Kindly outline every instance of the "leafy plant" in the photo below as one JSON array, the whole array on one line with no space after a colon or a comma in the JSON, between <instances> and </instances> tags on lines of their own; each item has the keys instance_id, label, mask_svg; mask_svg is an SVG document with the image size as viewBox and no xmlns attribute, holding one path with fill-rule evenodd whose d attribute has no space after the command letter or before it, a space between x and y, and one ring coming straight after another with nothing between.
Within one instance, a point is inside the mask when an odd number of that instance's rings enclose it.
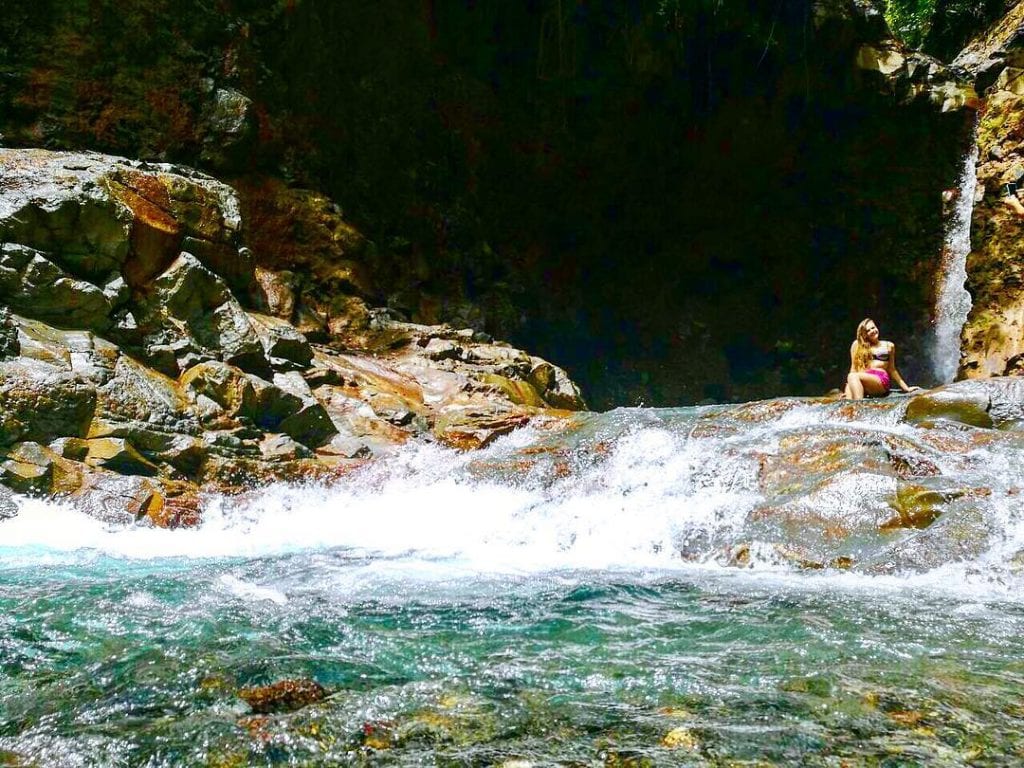
<instances>
[{"instance_id":1,"label":"leafy plant","mask_svg":"<svg viewBox=\"0 0 1024 768\"><path fill-rule=\"evenodd\" d=\"M914 48L921 48L931 27L937 4L937 0L886 0L885 17L893 33L906 44Z\"/></svg>"}]
</instances>

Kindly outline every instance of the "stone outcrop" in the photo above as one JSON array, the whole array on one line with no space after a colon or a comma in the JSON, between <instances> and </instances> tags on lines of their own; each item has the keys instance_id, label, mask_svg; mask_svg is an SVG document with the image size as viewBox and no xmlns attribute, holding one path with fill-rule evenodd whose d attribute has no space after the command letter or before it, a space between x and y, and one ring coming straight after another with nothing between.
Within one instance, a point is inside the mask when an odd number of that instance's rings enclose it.
<instances>
[{"instance_id":1,"label":"stone outcrop","mask_svg":"<svg viewBox=\"0 0 1024 768\"><path fill-rule=\"evenodd\" d=\"M6 306L0 324L0 483L17 492L65 495L102 518L176 525L197 523L200 490L236 491L279 477L323 477L409 440L434 440L465 449L478 447L534 419L585 407L578 389L558 366L468 330L403 323L365 303L369 296L352 283L355 317L343 322L344 294L335 295L315 343L292 323L327 295L302 292L283 302L277 289L289 276L256 265L257 254L245 244L239 202L232 187L183 167L145 164L99 154L0 149L0 298ZM337 254L316 237L290 245L317 253L292 256L315 273ZM292 202L310 201L313 212L295 211L296 218L324 216L325 204L320 197L297 196ZM264 237L251 245L265 249L272 242ZM343 263L331 274L342 284Z\"/></svg>"},{"instance_id":2,"label":"stone outcrop","mask_svg":"<svg viewBox=\"0 0 1024 768\"><path fill-rule=\"evenodd\" d=\"M977 175L978 183L972 219L972 248L967 265L967 288L972 295L973 306L962 334L959 377L972 379L1024 373L1024 275L1021 270L1024 259L1024 207L1018 212L1005 201L1004 185L1012 183L1024 189L1024 38L1020 30L1024 19L1024 4L1017 4L999 21L967 46L954 62L954 67L973 76L983 99L977 130L978 158Z\"/></svg>"}]
</instances>

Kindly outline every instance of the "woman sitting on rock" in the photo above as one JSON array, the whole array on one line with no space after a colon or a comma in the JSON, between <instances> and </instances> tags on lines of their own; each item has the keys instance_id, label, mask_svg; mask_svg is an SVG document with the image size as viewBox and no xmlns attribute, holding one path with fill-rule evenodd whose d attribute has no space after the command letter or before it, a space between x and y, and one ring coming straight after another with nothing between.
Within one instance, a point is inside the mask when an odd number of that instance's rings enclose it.
<instances>
[{"instance_id":1,"label":"woman sitting on rock","mask_svg":"<svg viewBox=\"0 0 1024 768\"><path fill-rule=\"evenodd\" d=\"M892 342L879 339L879 331L874 321L869 318L863 320L857 327L856 338L850 348L851 363L843 398L858 400L867 397L883 397L889 394L891 382L895 382L903 392L919 391L920 387L911 387L906 384L895 366L895 346Z\"/></svg>"}]
</instances>

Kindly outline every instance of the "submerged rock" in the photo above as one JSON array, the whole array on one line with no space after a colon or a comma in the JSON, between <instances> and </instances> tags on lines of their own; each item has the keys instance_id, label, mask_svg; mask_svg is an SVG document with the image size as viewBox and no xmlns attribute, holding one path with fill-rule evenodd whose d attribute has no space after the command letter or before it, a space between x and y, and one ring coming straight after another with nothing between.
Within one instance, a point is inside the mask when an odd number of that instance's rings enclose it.
<instances>
[{"instance_id":1,"label":"submerged rock","mask_svg":"<svg viewBox=\"0 0 1024 768\"><path fill-rule=\"evenodd\" d=\"M286 679L269 685L244 688L237 693L250 707L254 713L261 714L295 711L323 700L327 694L326 690L316 681L308 679Z\"/></svg>"}]
</instances>

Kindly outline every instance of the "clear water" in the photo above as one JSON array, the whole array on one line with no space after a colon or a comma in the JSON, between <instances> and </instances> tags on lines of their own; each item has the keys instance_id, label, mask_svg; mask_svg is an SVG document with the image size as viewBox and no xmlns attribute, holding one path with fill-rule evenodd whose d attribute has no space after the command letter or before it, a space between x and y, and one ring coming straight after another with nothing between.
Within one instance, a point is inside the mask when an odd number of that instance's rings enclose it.
<instances>
[{"instance_id":1,"label":"clear water","mask_svg":"<svg viewBox=\"0 0 1024 768\"><path fill-rule=\"evenodd\" d=\"M1016 502L1001 502L1001 488L1021 480L1016 442L944 460L943 472L991 473L984 512L1001 521L1001 532L979 556L931 569L908 571L801 571L789 563L755 557L743 568L723 566L721 548L769 534L748 521L760 501L756 458L806 430L859 429L867 440L895 436L911 442L923 436L898 421L897 403L849 418L838 404L786 407L766 421L713 410L629 411L582 417L573 433L553 435L523 430L479 455L416 448L333 487L274 487L248 498L215 501L199 531L115 530L58 505L26 500L18 517L0 523L0 765L78 766L413 765L473 766L798 765L822 766L1013 765L1024 759L1024 608L1013 558L1023 541ZM294 712L253 716L238 689L287 678L313 678L330 692L324 701ZM678 549L698 531L706 533L706 556L681 560ZM863 502L879 484L871 474L852 493ZM835 493L836 514L849 514Z\"/></svg>"}]
</instances>

